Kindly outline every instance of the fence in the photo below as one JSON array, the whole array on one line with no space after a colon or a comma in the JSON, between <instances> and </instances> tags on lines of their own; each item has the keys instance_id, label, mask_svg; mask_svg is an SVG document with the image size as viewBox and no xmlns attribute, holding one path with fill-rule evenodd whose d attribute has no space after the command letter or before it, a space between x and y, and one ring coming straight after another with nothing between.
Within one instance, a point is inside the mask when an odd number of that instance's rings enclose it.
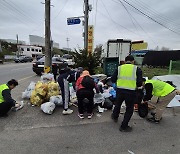
<instances>
[{"instance_id":1,"label":"fence","mask_svg":"<svg viewBox=\"0 0 180 154\"><path fill-rule=\"evenodd\" d=\"M174 61L170 60L169 69L169 74L173 73L172 72L172 70L180 70L180 61Z\"/></svg>"}]
</instances>

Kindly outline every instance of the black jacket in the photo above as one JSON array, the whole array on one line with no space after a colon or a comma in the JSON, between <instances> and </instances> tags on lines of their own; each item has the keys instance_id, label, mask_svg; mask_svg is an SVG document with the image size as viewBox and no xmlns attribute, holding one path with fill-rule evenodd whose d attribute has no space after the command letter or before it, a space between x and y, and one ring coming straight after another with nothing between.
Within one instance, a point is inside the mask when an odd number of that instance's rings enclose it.
<instances>
[{"instance_id":1,"label":"black jacket","mask_svg":"<svg viewBox=\"0 0 180 154\"><path fill-rule=\"evenodd\" d=\"M2 95L6 103L11 103L14 107L16 102L11 96L11 90L10 89L6 89L2 91Z\"/></svg>"}]
</instances>

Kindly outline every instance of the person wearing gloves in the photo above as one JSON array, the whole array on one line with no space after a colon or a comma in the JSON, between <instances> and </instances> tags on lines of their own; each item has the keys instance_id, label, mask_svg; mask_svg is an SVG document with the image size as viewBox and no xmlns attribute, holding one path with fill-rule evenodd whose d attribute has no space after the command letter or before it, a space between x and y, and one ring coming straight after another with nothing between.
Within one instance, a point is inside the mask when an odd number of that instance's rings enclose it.
<instances>
[{"instance_id":1,"label":"person wearing gloves","mask_svg":"<svg viewBox=\"0 0 180 154\"><path fill-rule=\"evenodd\" d=\"M15 88L18 84L18 83L15 79L11 79L11 80L6 83L8 84L4 84L0 85L0 117L6 117L9 115L7 114L9 110L13 107L19 107L18 103L17 105L16 102L11 96L11 90Z\"/></svg>"},{"instance_id":2,"label":"person wearing gloves","mask_svg":"<svg viewBox=\"0 0 180 154\"><path fill-rule=\"evenodd\" d=\"M89 71L85 70L86 71L83 71L81 75L76 82L76 93L78 101L78 112L79 110L78 116L80 119L84 119L84 111L85 103L87 108L88 119L91 119L93 115L93 111L94 101L93 102L94 97L94 93L93 89L95 88L97 93L99 93L98 89L93 79L93 78L90 77ZM86 82L82 79L87 78L86 81ZM88 85L85 85L86 84Z\"/></svg>"},{"instance_id":3,"label":"person wearing gloves","mask_svg":"<svg viewBox=\"0 0 180 154\"><path fill-rule=\"evenodd\" d=\"M61 91L62 99L63 103L63 107L64 109L62 113L64 114L62 115L66 115L74 113L73 112L73 110L69 109L70 95L69 86L69 82L71 82L71 69L69 68L65 68L64 70L60 70L60 74L58 78L58 83L60 87Z\"/></svg>"},{"instance_id":4,"label":"person wearing gloves","mask_svg":"<svg viewBox=\"0 0 180 154\"><path fill-rule=\"evenodd\" d=\"M158 124L161 120L162 119L162 115L166 107L169 103L175 96L176 95L180 94L180 91L175 89L172 85L163 81L157 80L147 80L143 79L143 85L145 89L145 95L142 103L147 103L151 100L152 96L154 96L158 97L157 104L156 102L155 108L155 112L153 112L151 113L152 117L151 118L147 118L148 121L151 122Z\"/></svg>"},{"instance_id":5,"label":"person wearing gloves","mask_svg":"<svg viewBox=\"0 0 180 154\"><path fill-rule=\"evenodd\" d=\"M120 65L111 78L112 83L116 83L117 88L116 91L116 97L115 106L112 114L111 117L116 123L118 120L119 115L121 106L123 102L124 101L125 101L126 107L126 111L124 115L124 118L119 129L120 131L124 132L128 132L132 131L132 126L131 128L128 124L133 114L135 100L136 98L136 90L137 88L142 86L142 73L141 69L134 65L134 57L130 55L125 58L125 64Z\"/></svg>"}]
</instances>

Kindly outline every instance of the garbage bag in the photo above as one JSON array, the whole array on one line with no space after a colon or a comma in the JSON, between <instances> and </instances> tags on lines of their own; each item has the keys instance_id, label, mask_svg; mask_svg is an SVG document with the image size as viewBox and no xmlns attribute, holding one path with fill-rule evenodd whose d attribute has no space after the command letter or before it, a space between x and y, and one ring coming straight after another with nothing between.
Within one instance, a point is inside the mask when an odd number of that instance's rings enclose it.
<instances>
[{"instance_id":1,"label":"garbage bag","mask_svg":"<svg viewBox=\"0 0 180 154\"><path fill-rule=\"evenodd\" d=\"M138 113L140 117L145 118L148 114L148 104L146 103L140 104L142 103L138 104Z\"/></svg>"},{"instance_id":2,"label":"garbage bag","mask_svg":"<svg viewBox=\"0 0 180 154\"><path fill-rule=\"evenodd\" d=\"M46 96L48 89L48 85L47 84L40 81L38 81L35 87L35 89L36 93L44 97Z\"/></svg>"},{"instance_id":3,"label":"garbage bag","mask_svg":"<svg viewBox=\"0 0 180 154\"><path fill-rule=\"evenodd\" d=\"M48 74L43 74L41 77L41 81L44 82L54 81L54 75L50 73L46 73Z\"/></svg>"},{"instance_id":4,"label":"garbage bag","mask_svg":"<svg viewBox=\"0 0 180 154\"><path fill-rule=\"evenodd\" d=\"M39 106L43 103L44 100L43 100L42 96L37 93L36 93L35 89L32 93L32 96L31 94L30 100L31 104Z\"/></svg>"},{"instance_id":5,"label":"garbage bag","mask_svg":"<svg viewBox=\"0 0 180 154\"><path fill-rule=\"evenodd\" d=\"M104 98L102 94L95 94L94 97L94 104L99 104L103 103L105 99Z\"/></svg>"},{"instance_id":6,"label":"garbage bag","mask_svg":"<svg viewBox=\"0 0 180 154\"><path fill-rule=\"evenodd\" d=\"M112 101L108 98L107 99L106 97L104 102L103 107L109 110L111 110L113 106L113 105Z\"/></svg>"},{"instance_id":7,"label":"garbage bag","mask_svg":"<svg viewBox=\"0 0 180 154\"><path fill-rule=\"evenodd\" d=\"M47 102L41 105L41 109L44 113L48 114L52 114L55 108L55 104L51 102Z\"/></svg>"},{"instance_id":8,"label":"garbage bag","mask_svg":"<svg viewBox=\"0 0 180 154\"><path fill-rule=\"evenodd\" d=\"M24 92L22 92L22 98L25 99L30 99L32 92L35 88L35 82L32 81Z\"/></svg>"},{"instance_id":9,"label":"garbage bag","mask_svg":"<svg viewBox=\"0 0 180 154\"><path fill-rule=\"evenodd\" d=\"M48 92L47 90L46 100L50 101L49 100L51 96L56 96L60 94L60 91L58 83L57 83L53 81L52 82L48 82Z\"/></svg>"},{"instance_id":10,"label":"garbage bag","mask_svg":"<svg viewBox=\"0 0 180 154\"><path fill-rule=\"evenodd\" d=\"M57 106L63 106L62 96L60 95L56 96L51 96L50 98L50 102L53 103Z\"/></svg>"}]
</instances>

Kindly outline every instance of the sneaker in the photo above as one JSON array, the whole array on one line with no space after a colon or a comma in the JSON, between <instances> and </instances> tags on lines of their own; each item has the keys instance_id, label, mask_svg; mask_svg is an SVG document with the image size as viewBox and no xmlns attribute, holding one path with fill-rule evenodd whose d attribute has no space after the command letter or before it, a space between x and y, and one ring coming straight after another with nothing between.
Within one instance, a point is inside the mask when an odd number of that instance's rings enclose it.
<instances>
[{"instance_id":1,"label":"sneaker","mask_svg":"<svg viewBox=\"0 0 180 154\"><path fill-rule=\"evenodd\" d=\"M111 119L115 122L118 122L118 118L114 118L113 112L111 115Z\"/></svg>"},{"instance_id":2,"label":"sneaker","mask_svg":"<svg viewBox=\"0 0 180 154\"><path fill-rule=\"evenodd\" d=\"M125 128L120 127L119 130L122 132L131 132L132 131L132 127L128 126Z\"/></svg>"},{"instance_id":3,"label":"sneaker","mask_svg":"<svg viewBox=\"0 0 180 154\"><path fill-rule=\"evenodd\" d=\"M78 116L80 119L84 119L84 115L82 114L78 114Z\"/></svg>"},{"instance_id":4,"label":"sneaker","mask_svg":"<svg viewBox=\"0 0 180 154\"><path fill-rule=\"evenodd\" d=\"M89 114L88 115L88 119L91 119L93 115L93 113Z\"/></svg>"},{"instance_id":5,"label":"sneaker","mask_svg":"<svg viewBox=\"0 0 180 154\"><path fill-rule=\"evenodd\" d=\"M73 113L73 110L69 109L65 110L63 110L62 114L64 115L68 115Z\"/></svg>"},{"instance_id":6,"label":"sneaker","mask_svg":"<svg viewBox=\"0 0 180 154\"><path fill-rule=\"evenodd\" d=\"M160 120L156 120L153 116L152 118L147 118L147 121L158 124L160 123Z\"/></svg>"}]
</instances>

